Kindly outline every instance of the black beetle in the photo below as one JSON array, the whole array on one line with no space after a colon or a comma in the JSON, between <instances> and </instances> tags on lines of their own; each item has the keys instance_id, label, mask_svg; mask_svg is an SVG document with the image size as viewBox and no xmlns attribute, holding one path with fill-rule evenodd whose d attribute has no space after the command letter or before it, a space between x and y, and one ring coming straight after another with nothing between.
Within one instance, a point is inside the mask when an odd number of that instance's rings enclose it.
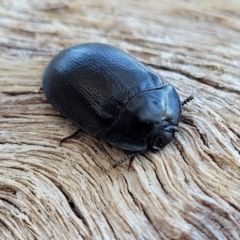
<instances>
[{"instance_id":1,"label":"black beetle","mask_svg":"<svg viewBox=\"0 0 240 240\"><path fill-rule=\"evenodd\" d=\"M88 43L69 48L62 51L49 63L43 75L43 90L48 100L54 107L54 108L84 131L97 138L105 140L109 144L132 153L142 152L146 150L157 150L161 149L173 140L181 115L182 105L191 100L192 96L181 102L177 93L173 86L168 82L158 76L134 58L120 50L112 46L98 43ZM123 158L113 165L116 167L127 158Z\"/></svg>"}]
</instances>

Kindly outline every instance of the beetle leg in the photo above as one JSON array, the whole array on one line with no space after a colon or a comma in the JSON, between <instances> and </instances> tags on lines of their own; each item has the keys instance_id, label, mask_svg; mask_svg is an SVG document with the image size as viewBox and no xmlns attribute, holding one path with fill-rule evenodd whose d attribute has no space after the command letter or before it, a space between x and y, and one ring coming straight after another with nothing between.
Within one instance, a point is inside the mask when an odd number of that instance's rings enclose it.
<instances>
[{"instance_id":1,"label":"beetle leg","mask_svg":"<svg viewBox=\"0 0 240 240\"><path fill-rule=\"evenodd\" d=\"M40 87L38 93L42 93L43 91L43 87Z\"/></svg>"},{"instance_id":2,"label":"beetle leg","mask_svg":"<svg viewBox=\"0 0 240 240\"><path fill-rule=\"evenodd\" d=\"M59 140L61 141L59 143L61 147L62 142L66 141L66 140L74 137L81 131L83 130L79 129L77 131L70 135Z\"/></svg>"},{"instance_id":3,"label":"beetle leg","mask_svg":"<svg viewBox=\"0 0 240 240\"><path fill-rule=\"evenodd\" d=\"M130 168L132 165L132 161L133 163L134 158L136 155L135 153L134 156L130 156L129 164L128 168L128 172Z\"/></svg>"},{"instance_id":4,"label":"beetle leg","mask_svg":"<svg viewBox=\"0 0 240 240\"><path fill-rule=\"evenodd\" d=\"M194 99L194 96L192 95L190 96L183 101L182 101L181 105L183 106L189 102Z\"/></svg>"}]
</instances>

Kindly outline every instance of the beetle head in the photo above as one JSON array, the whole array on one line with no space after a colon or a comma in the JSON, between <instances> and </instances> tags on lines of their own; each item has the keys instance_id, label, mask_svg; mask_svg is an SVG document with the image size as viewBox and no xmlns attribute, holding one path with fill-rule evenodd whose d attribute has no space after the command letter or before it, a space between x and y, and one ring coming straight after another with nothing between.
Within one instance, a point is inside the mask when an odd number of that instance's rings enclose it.
<instances>
[{"instance_id":1,"label":"beetle head","mask_svg":"<svg viewBox=\"0 0 240 240\"><path fill-rule=\"evenodd\" d=\"M148 137L148 145L150 149L154 150L158 150L163 148L164 147L173 140L175 132L177 131L177 126L172 124L169 122L165 120L155 125L154 126Z\"/></svg>"}]
</instances>

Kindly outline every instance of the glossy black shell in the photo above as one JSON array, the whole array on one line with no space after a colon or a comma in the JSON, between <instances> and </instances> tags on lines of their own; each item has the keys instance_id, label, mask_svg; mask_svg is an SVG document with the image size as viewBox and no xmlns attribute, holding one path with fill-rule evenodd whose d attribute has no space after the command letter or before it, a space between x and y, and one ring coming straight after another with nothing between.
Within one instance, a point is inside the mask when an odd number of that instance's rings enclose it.
<instances>
[{"instance_id":1,"label":"glossy black shell","mask_svg":"<svg viewBox=\"0 0 240 240\"><path fill-rule=\"evenodd\" d=\"M105 140L107 142L119 148L131 151L142 151L148 149L160 149L170 142L174 137L175 130L178 125L181 114L181 103L178 95L173 86L165 80L159 77L149 69L131 56L116 48L105 44L95 43L89 43L72 47L61 52L50 62L45 71L43 77L43 90L48 100L54 107L59 112L74 123L80 128L91 135Z\"/></svg>"}]
</instances>

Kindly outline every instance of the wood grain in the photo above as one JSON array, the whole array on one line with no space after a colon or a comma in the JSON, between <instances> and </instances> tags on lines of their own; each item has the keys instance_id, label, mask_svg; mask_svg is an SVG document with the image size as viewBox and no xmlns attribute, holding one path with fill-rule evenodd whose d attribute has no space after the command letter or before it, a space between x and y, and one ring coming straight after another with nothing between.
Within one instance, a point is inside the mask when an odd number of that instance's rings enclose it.
<instances>
[{"instance_id":1,"label":"wood grain","mask_svg":"<svg viewBox=\"0 0 240 240\"><path fill-rule=\"evenodd\" d=\"M52 0L36 1L24 1L4 0L0 6L0 164L0 239L69 239L240 239L240 233L240 43L240 22L239 18L240 4L238 0L218 1L178 0L167 1L149 0L74 1ZM74 132L77 128L53 109L40 90L42 73L46 65L54 55L64 48L87 42L100 42L112 44L131 54L174 85L182 100L193 93L195 100L183 108L183 118L175 140L161 151L154 153L148 152L137 156L128 172L127 162L116 168L112 168L113 163L123 157L125 153L83 133L59 146L60 139Z\"/></svg>"}]
</instances>

